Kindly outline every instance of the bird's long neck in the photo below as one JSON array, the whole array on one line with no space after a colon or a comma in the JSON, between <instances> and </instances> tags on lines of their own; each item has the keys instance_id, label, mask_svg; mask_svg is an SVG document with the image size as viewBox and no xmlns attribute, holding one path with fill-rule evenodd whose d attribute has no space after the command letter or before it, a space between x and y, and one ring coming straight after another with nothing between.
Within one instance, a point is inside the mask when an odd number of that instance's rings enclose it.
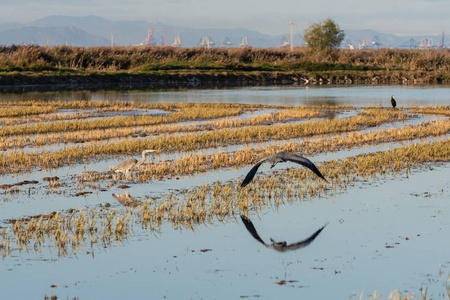
<instances>
[{"instance_id":1,"label":"bird's long neck","mask_svg":"<svg viewBox=\"0 0 450 300\"><path fill-rule=\"evenodd\" d=\"M144 151L142 154L142 160L141 160L136 164L134 168L138 168L139 167L145 162L146 158L146 154Z\"/></svg>"}]
</instances>

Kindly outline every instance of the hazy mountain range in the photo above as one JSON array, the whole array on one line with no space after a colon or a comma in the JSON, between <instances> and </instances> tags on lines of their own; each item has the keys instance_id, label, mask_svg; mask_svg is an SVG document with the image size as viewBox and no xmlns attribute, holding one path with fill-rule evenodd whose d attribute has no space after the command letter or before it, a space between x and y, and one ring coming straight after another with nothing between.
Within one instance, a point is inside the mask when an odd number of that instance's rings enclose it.
<instances>
[{"instance_id":1,"label":"hazy mountain range","mask_svg":"<svg viewBox=\"0 0 450 300\"><path fill-rule=\"evenodd\" d=\"M137 21L112 21L96 16L71 17L67 16L49 16L27 24L17 23L6 23L0 24L0 45L23 44L35 43L41 45L59 45L63 44L83 46L102 46L111 45L112 41L117 45L138 45L144 42L148 36L149 29L153 28L152 43L157 44L163 44L170 45L174 43L175 39L179 34L182 46L189 47L197 46L203 37L209 37L217 46L221 46L227 37L236 48L246 36L249 45L256 47L278 47L282 44L283 38L291 36L287 30L286 35L273 36L246 29L199 29L175 27L157 22ZM356 48L366 40L368 45L377 45L381 47L408 47L411 43L414 39L417 43L424 39L432 39L435 46L441 43L442 34L437 34L433 36L399 36L381 33L371 30L344 30L346 36L341 46L346 49L350 43ZM294 36L294 45L298 46L304 44L299 31Z\"/></svg>"}]
</instances>

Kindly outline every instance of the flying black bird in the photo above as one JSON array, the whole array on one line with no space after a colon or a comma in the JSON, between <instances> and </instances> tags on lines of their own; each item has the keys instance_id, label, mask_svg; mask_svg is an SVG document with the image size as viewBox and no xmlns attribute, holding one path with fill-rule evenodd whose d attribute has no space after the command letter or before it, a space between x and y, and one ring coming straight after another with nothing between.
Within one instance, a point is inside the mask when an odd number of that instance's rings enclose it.
<instances>
[{"instance_id":1,"label":"flying black bird","mask_svg":"<svg viewBox=\"0 0 450 300\"><path fill-rule=\"evenodd\" d=\"M281 242L277 242L270 238L272 244L266 244L260 237L251 221L245 216L241 214L241 218L246 228L253 237L259 242L267 248L271 248L277 251L282 252L294 250L306 247L317 237L326 226L327 224L322 227L309 237L307 239L294 243L288 245L285 241Z\"/></svg>"},{"instance_id":2,"label":"flying black bird","mask_svg":"<svg viewBox=\"0 0 450 300\"><path fill-rule=\"evenodd\" d=\"M314 172L317 176L328 182L313 163L308 159L304 157L297 155L285 152L280 152L273 155L268 156L256 163L253 167L248 173L241 184L241 187L244 187L250 183L254 177L258 169L264 162L268 162L272 164L271 167L272 169L277 163L289 161L297 163L302 165L308 168Z\"/></svg>"},{"instance_id":3,"label":"flying black bird","mask_svg":"<svg viewBox=\"0 0 450 300\"><path fill-rule=\"evenodd\" d=\"M392 97L391 95L391 103L393 108L397 107L396 106L396 102L393 95Z\"/></svg>"}]
</instances>

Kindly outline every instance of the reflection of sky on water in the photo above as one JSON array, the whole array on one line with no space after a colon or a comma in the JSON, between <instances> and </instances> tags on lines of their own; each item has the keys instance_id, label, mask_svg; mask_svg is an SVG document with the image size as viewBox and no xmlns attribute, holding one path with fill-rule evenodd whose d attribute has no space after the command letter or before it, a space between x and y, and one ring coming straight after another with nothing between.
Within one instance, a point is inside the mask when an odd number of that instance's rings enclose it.
<instances>
[{"instance_id":1,"label":"reflection of sky on water","mask_svg":"<svg viewBox=\"0 0 450 300\"><path fill-rule=\"evenodd\" d=\"M359 85L312 85L310 86L284 86L254 87L219 89L187 89L175 91L128 90L122 91L109 90L87 91L63 91L41 92L9 93L0 94L0 101L33 100L37 99L46 100L60 100L64 101L81 100L135 101L144 103L167 102L211 102L265 104L278 105L335 104L346 104L358 106L373 105L390 106L390 97L394 94L398 106L408 107L414 105L450 105L450 86L446 85L407 86L401 85Z\"/></svg>"},{"instance_id":2,"label":"reflection of sky on water","mask_svg":"<svg viewBox=\"0 0 450 300\"><path fill-rule=\"evenodd\" d=\"M3 262L1 287L4 293L23 299L49 294L54 290L50 286L58 283L57 295L84 298L124 299L129 297L162 299L166 295L168 299L203 298L226 299L257 295L261 298L274 299L281 295L285 298L326 299L348 299L352 293L364 291L366 296L376 290L386 295L398 288L417 291L423 285L428 287L428 296L438 295L443 290L450 266L448 254L450 221L448 200L450 184L446 178L449 170L448 165L410 174L408 179L398 175L394 181L390 178L372 183L357 183L356 187L339 196L283 206L277 212L271 211L262 212L259 217L251 215L253 223L264 236L295 241L299 235L307 235L328 222L330 223L311 245L298 251L280 253L265 248L251 237L237 216L237 223L217 224L198 227L194 233L186 229L181 233L166 225L156 239L151 233L146 234L137 226L133 237L124 243L105 250L96 245L94 259L87 248L76 257L59 259L56 253L42 257L34 253L24 253L19 257L7 257ZM275 284L282 279L295 281L282 286ZM442 277L439 282L439 263L442 263ZM43 257L55 261L41 261ZM430 192L431 196L427 198L425 192ZM203 253L200 249L212 249Z\"/></svg>"}]
</instances>

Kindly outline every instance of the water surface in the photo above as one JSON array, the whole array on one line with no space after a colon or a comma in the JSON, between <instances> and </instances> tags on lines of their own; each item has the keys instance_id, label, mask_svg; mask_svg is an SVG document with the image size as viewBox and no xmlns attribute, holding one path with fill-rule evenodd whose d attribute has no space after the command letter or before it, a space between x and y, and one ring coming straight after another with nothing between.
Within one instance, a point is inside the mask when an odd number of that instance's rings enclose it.
<instances>
[{"instance_id":1,"label":"water surface","mask_svg":"<svg viewBox=\"0 0 450 300\"><path fill-rule=\"evenodd\" d=\"M275 211L269 210L250 216L261 237L267 241L271 238L292 242L306 237L328 222L327 226L310 246L296 251L282 253L265 248L252 238L240 221L200 226L193 232L189 230L177 231L166 225L156 237L138 228L129 240L105 249L95 246L95 255L88 249L81 251L76 257L58 258L57 253L49 254L22 253L19 257L8 257L3 260L1 289L17 299L34 298L53 293L63 298L76 296L82 299L164 298L171 299L189 298L222 299L245 297L256 297L264 299L285 298L320 299L347 299L364 291L366 296L375 291L385 296L400 287L401 291L417 291L423 285L428 287L428 295L436 299L445 299L445 282L450 270L449 248L450 208L448 203L450 184L446 177L450 170L448 165L409 174L409 178L401 177L374 182L360 183L354 188L338 196L284 206ZM290 282L284 285L277 284L282 278Z\"/></svg>"},{"instance_id":2,"label":"water surface","mask_svg":"<svg viewBox=\"0 0 450 300\"><path fill-rule=\"evenodd\" d=\"M309 86L280 86L213 89L184 89L172 91L132 90L58 91L14 93L0 93L0 101L39 100L59 100L63 101L86 100L131 101L145 103L168 102L210 102L280 105L336 104L347 104L357 106L375 105L390 106L390 97L394 94L398 106L408 107L414 105L450 105L450 85L432 85L420 86L414 85L408 86L400 85L311 85Z\"/></svg>"},{"instance_id":3,"label":"water surface","mask_svg":"<svg viewBox=\"0 0 450 300\"><path fill-rule=\"evenodd\" d=\"M3 259L0 270L0 289L10 299L35 299L54 294L60 299L130 299L219 299L242 298L273 299L361 299L368 299L374 291L387 299L390 292L399 288L405 297L408 290L420 295L420 287L428 288L428 297L435 299L448 299L450 295L447 279L450 274L449 238L450 226L450 167L449 163L424 166L409 173L375 179L356 180L353 186L332 195L302 202L288 203L275 209L268 208L256 213L250 211L249 216L262 239L267 243L272 239L289 243L304 239L324 225L329 224L307 248L282 253L266 248L252 237L239 218L180 230L167 223L158 231L148 232L135 223L130 239L104 247L97 242L65 257L59 256L53 246L45 246L40 253L33 250L18 252ZM391 95L395 95L399 106L450 105L450 87L444 86L331 86L260 87L198 90L158 91L133 90L127 91L88 91L0 93L0 101L37 100L85 100L136 101L145 103L166 102L208 102L299 105L318 104L346 104L358 106L374 105L389 106ZM7 219L71 208L88 208L110 203L114 209L121 210L122 206L111 195L126 192L117 186L82 197L73 197L78 190L70 177L84 171L105 170L126 157L110 158L93 163L62 168L54 171L38 171L28 174L1 176L2 182L12 183L24 180L37 180L41 182L27 193L27 186L17 195L0 197L0 226L6 226ZM250 167L237 169L218 170L193 176L141 184L130 182L129 194L142 202L149 197L160 197L175 189L190 188L215 182L240 182ZM310 158L317 163L323 161L387 149L398 145L421 142L416 140L402 143L388 143L317 155ZM58 175L66 185L62 194L50 192L42 177ZM273 171L297 166L281 163L272 170L267 166L261 167L258 175L278 176ZM438 117L430 116L384 125L377 128L399 127ZM214 149L204 149L204 153L238 150L241 145ZM189 154L176 152L172 157L156 156L155 161ZM276 284L285 279L285 285Z\"/></svg>"}]
</instances>

